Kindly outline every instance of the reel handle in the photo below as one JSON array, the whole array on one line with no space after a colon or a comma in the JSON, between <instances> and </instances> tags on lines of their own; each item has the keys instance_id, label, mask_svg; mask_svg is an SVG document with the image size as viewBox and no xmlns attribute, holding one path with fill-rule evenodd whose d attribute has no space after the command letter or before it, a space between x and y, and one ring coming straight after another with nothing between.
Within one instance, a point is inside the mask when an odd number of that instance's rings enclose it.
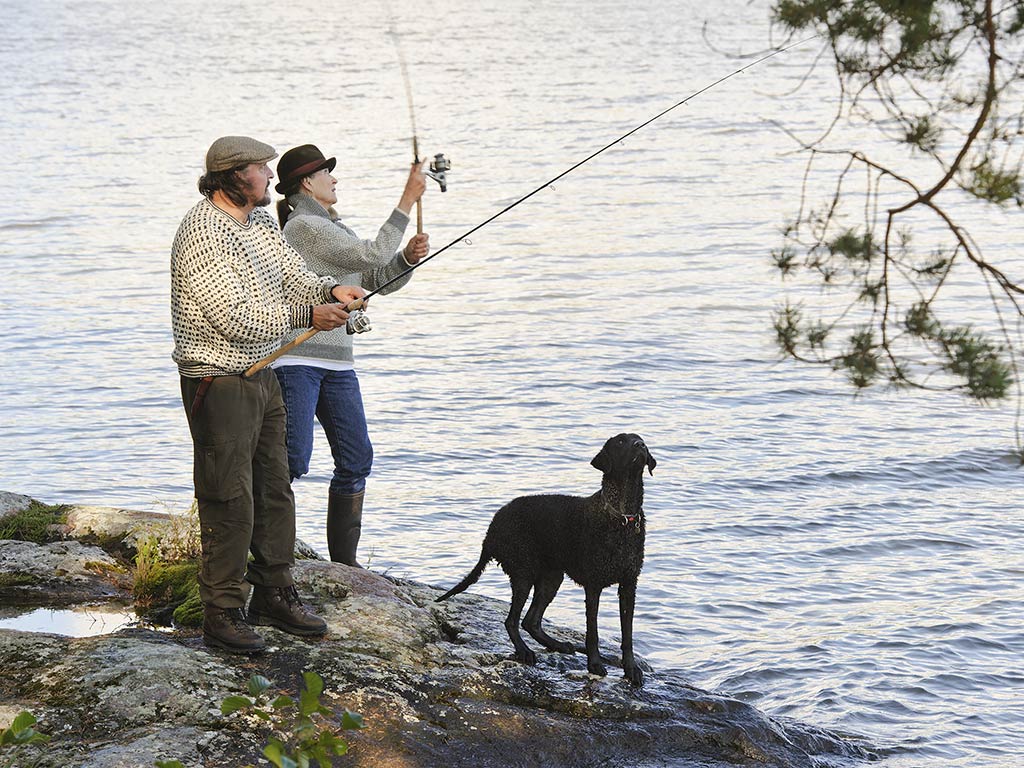
<instances>
[{"instance_id":1,"label":"reel handle","mask_svg":"<svg viewBox=\"0 0 1024 768\"><path fill-rule=\"evenodd\" d=\"M416 200L416 210L417 234L423 234L422 203L422 195L421 198ZM418 152L418 139L414 132L413 140L414 164L418 165L421 163Z\"/></svg>"}]
</instances>

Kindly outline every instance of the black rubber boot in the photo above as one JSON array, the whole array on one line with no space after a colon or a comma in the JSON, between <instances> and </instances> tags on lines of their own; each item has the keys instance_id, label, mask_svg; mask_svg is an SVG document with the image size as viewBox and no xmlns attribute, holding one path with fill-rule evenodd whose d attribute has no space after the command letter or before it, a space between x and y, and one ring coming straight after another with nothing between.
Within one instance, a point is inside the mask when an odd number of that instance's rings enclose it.
<instances>
[{"instance_id":1,"label":"black rubber boot","mask_svg":"<svg viewBox=\"0 0 1024 768\"><path fill-rule=\"evenodd\" d=\"M267 587L254 585L248 612L249 623L257 625L274 626L288 633L303 636L323 635L328 629L325 621L305 608L294 586L284 587Z\"/></svg>"},{"instance_id":2,"label":"black rubber boot","mask_svg":"<svg viewBox=\"0 0 1024 768\"><path fill-rule=\"evenodd\" d=\"M356 554L361 532L361 523L364 495L364 491L354 494L346 494L330 493L326 526L329 551L331 561L343 563L358 568L362 567L356 560Z\"/></svg>"},{"instance_id":3,"label":"black rubber boot","mask_svg":"<svg viewBox=\"0 0 1024 768\"><path fill-rule=\"evenodd\" d=\"M258 653L266 647L264 639L252 629L245 619L241 608L223 609L207 606L204 608L203 635L204 643L209 646L219 647L234 653Z\"/></svg>"}]
</instances>

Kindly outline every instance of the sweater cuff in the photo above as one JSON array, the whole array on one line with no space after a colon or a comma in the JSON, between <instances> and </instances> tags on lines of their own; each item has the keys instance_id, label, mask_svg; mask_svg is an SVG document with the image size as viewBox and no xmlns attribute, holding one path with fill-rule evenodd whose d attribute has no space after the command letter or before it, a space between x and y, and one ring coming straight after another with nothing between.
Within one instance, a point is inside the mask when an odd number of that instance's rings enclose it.
<instances>
[{"instance_id":1,"label":"sweater cuff","mask_svg":"<svg viewBox=\"0 0 1024 768\"><path fill-rule=\"evenodd\" d=\"M393 225L403 233L410 220L410 216L396 207L392 212L386 223Z\"/></svg>"},{"instance_id":2,"label":"sweater cuff","mask_svg":"<svg viewBox=\"0 0 1024 768\"><path fill-rule=\"evenodd\" d=\"M293 328L310 328L313 324L313 305L299 305L290 307L291 323Z\"/></svg>"}]
</instances>

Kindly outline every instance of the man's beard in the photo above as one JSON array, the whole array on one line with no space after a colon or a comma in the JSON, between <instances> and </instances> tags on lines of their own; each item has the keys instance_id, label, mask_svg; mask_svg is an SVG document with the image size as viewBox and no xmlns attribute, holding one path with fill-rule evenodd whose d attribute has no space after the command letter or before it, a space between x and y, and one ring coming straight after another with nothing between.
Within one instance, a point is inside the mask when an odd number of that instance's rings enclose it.
<instances>
[{"instance_id":1,"label":"man's beard","mask_svg":"<svg viewBox=\"0 0 1024 768\"><path fill-rule=\"evenodd\" d=\"M249 186L244 190L248 203L254 207L264 207L270 205L271 201L271 197L269 193L269 184L261 191L258 190L256 185L254 184Z\"/></svg>"}]
</instances>

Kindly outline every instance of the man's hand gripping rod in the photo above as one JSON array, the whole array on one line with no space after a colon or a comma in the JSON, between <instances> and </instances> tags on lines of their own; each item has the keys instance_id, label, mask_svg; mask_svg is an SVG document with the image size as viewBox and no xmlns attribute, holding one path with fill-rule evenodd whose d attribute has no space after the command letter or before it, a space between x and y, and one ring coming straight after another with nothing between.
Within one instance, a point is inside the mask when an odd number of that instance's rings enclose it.
<instances>
[{"instance_id":1,"label":"man's hand gripping rod","mask_svg":"<svg viewBox=\"0 0 1024 768\"><path fill-rule=\"evenodd\" d=\"M293 349L307 341L318 333L319 329L311 328L281 347L269 356L260 360L244 372L243 376L249 378ZM345 306L345 311L351 313L345 328L349 334L360 333L370 330L369 322L361 311L366 305L366 297L352 301Z\"/></svg>"}]
</instances>

